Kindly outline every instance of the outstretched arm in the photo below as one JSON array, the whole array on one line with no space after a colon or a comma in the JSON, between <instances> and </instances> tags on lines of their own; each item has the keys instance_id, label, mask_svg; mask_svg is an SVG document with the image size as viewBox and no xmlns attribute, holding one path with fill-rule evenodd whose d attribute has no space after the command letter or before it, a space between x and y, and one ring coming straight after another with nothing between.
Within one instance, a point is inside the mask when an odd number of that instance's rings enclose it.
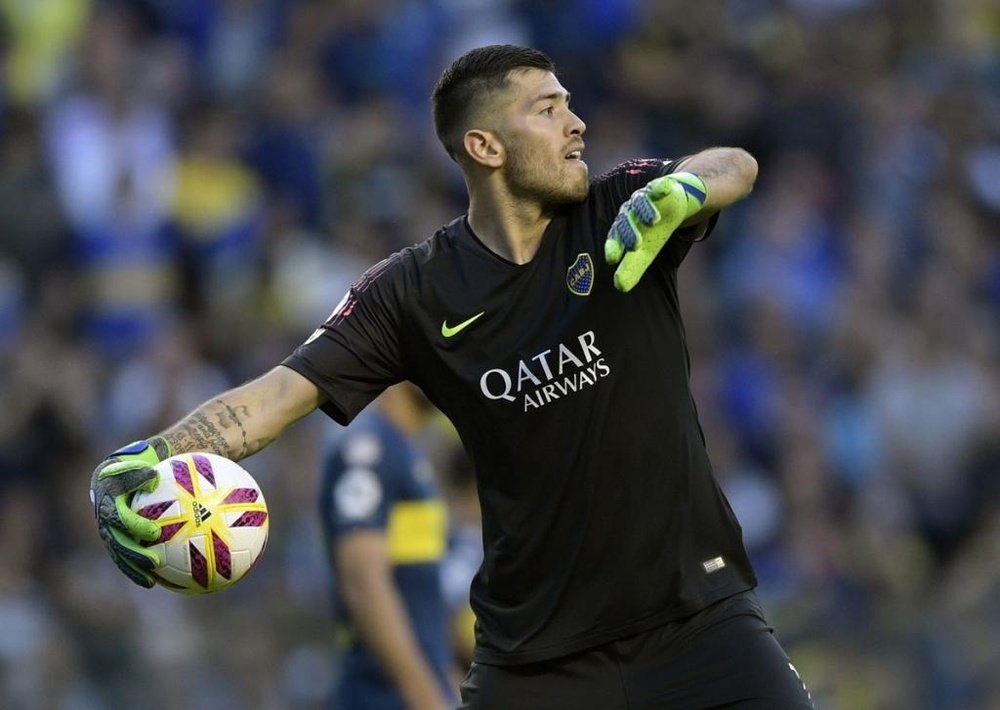
<instances>
[{"instance_id":1,"label":"outstretched arm","mask_svg":"<svg viewBox=\"0 0 1000 710\"><path fill-rule=\"evenodd\" d=\"M162 433L173 454L200 451L215 453L237 461L255 453L274 441L287 427L321 405L324 399L317 387L302 375L284 366L277 366L265 374L250 382L226 392L206 402Z\"/></svg>"},{"instance_id":2,"label":"outstretched arm","mask_svg":"<svg viewBox=\"0 0 1000 710\"><path fill-rule=\"evenodd\" d=\"M321 405L324 399L318 388L303 376L284 366L278 366L255 380L221 394L202 405L160 435L122 447L98 465L91 477L91 495L100 534L116 564L132 581L144 587L153 587L154 580L150 573L159 563L157 556L138 541L156 539L160 532L157 524L130 510L129 501L136 491L152 489L156 485L157 475L153 466L171 455L198 451L216 453L236 461L249 456L273 441L290 425Z\"/></svg>"},{"instance_id":3,"label":"outstretched arm","mask_svg":"<svg viewBox=\"0 0 1000 710\"><path fill-rule=\"evenodd\" d=\"M685 159L676 167L676 172L689 172L699 176L706 186L706 198L700 211L683 222L681 226L685 226L699 222L749 195L756 179L758 170L757 162L750 153L740 148L726 147L715 147L704 150Z\"/></svg>"}]
</instances>

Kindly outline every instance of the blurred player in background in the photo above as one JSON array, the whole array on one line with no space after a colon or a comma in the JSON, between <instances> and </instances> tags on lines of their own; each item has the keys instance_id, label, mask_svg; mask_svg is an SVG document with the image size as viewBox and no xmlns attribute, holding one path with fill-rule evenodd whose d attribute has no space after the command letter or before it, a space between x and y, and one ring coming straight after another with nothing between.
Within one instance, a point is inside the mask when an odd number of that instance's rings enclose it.
<instances>
[{"instance_id":1,"label":"blurred player in background","mask_svg":"<svg viewBox=\"0 0 1000 710\"><path fill-rule=\"evenodd\" d=\"M449 537L448 550L442 566L443 590L449 610L450 628L458 666L464 674L472 663L475 644L475 615L470 603L470 585L483 561L482 520L473 466L461 445L443 446L442 460L437 467L442 491L449 513Z\"/></svg>"},{"instance_id":2,"label":"blurred player in background","mask_svg":"<svg viewBox=\"0 0 1000 710\"><path fill-rule=\"evenodd\" d=\"M407 382L387 388L369 409L337 435L324 457L319 509L334 570L338 621L345 646L339 679L331 707L369 710L452 707L455 703L454 666L447 607L441 589L441 562L446 550L447 525L445 505L440 496L428 462L415 442L435 410L419 390Z\"/></svg>"},{"instance_id":3,"label":"blurred player in background","mask_svg":"<svg viewBox=\"0 0 1000 710\"><path fill-rule=\"evenodd\" d=\"M583 158L585 124L575 113L548 57L529 48L493 46L470 51L447 68L434 92L434 119L439 139L464 173L470 200L468 210L430 238L375 265L354 285L325 323L276 369L203 405L159 436L126 447L97 468L91 481L99 527L116 564L135 582L149 587L156 559L135 541L157 535L156 525L130 514L125 503L131 491L152 484L151 464L172 453L207 449L239 460L265 447L294 422L318 408L345 425L391 384L411 380L453 421L474 463L482 511L485 558L471 589L477 629L474 662L461 687L464 708L811 708L808 693L768 625L753 592L757 582L744 549L739 525L713 476L689 384L690 366L677 295L677 270L693 243L708 236L719 211L748 196L757 177L756 161L739 148L711 148L680 159L635 159L592 181Z\"/></svg>"}]
</instances>

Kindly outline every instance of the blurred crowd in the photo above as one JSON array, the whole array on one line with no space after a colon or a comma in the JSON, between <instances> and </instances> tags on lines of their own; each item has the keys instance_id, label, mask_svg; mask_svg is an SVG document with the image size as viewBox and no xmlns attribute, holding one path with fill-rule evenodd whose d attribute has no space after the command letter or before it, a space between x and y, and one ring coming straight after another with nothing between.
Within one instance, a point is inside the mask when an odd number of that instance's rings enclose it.
<instances>
[{"instance_id":1,"label":"blurred crowd","mask_svg":"<svg viewBox=\"0 0 1000 710\"><path fill-rule=\"evenodd\" d=\"M320 708L337 669L330 615L330 581L316 514L319 442L333 423L316 413L245 464L264 487L271 511L271 544L254 573L220 595L191 598L133 587L111 564L97 536L87 492L90 471L111 449L164 428L208 397L273 367L323 320L357 274L392 251L425 238L464 209L464 184L434 136L427 99L440 71L466 48L498 42L532 45L551 54L587 128L587 157L593 176L630 157L679 156L713 145L744 146L761 165L756 192L721 219L713 238L690 252L680 276L696 398L717 475L742 523L766 610L821 709L1000 708L1000 239L1000 6L988 0L146 0L0 0L0 706L12 708Z\"/></svg>"}]
</instances>

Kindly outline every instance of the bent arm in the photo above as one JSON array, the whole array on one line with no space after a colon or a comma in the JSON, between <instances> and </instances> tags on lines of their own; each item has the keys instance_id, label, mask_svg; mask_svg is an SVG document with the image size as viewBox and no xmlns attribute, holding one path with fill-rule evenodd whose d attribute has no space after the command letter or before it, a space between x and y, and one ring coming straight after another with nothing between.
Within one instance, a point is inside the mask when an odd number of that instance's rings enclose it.
<instances>
[{"instance_id":1,"label":"bent arm","mask_svg":"<svg viewBox=\"0 0 1000 710\"><path fill-rule=\"evenodd\" d=\"M325 400L319 389L306 378L289 368L279 365L263 375L245 384L225 392L206 402L172 426L161 433L170 445L174 454L198 451L213 453L238 461L260 450L272 442L289 426L320 406Z\"/></svg>"},{"instance_id":2,"label":"bent arm","mask_svg":"<svg viewBox=\"0 0 1000 710\"><path fill-rule=\"evenodd\" d=\"M696 174L704 181L707 189L707 197L701 210L684 222L682 226L698 223L749 195L756 179L758 170L757 162L748 152L740 148L724 147L714 147L695 154L680 162L674 171L684 171Z\"/></svg>"}]
</instances>

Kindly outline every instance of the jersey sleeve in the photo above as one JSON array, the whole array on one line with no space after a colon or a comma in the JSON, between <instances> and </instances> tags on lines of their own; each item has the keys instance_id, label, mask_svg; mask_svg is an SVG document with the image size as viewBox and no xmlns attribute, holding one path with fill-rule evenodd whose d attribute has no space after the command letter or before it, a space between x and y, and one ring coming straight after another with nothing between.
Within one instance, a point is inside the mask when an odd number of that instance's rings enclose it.
<instances>
[{"instance_id":1,"label":"jersey sleeve","mask_svg":"<svg viewBox=\"0 0 1000 710\"><path fill-rule=\"evenodd\" d=\"M401 256L397 254L371 268L352 286L325 322L282 363L311 380L328 399L320 408L338 423L346 425L369 403L388 386L403 379L402 334L404 291L401 274Z\"/></svg>"},{"instance_id":2,"label":"jersey sleeve","mask_svg":"<svg viewBox=\"0 0 1000 710\"><path fill-rule=\"evenodd\" d=\"M328 539L334 541L348 533L360 530L386 530L392 502L396 497L396 485L391 464L385 455L384 444L374 433L368 431L348 432L335 445L327 448L322 463L322 482L320 494L320 517Z\"/></svg>"},{"instance_id":3,"label":"jersey sleeve","mask_svg":"<svg viewBox=\"0 0 1000 710\"><path fill-rule=\"evenodd\" d=\"M592 197L595 201L598 219L600 244L598 248L603 249L603 241L622 204L636 191L654 179L677 171L686 156L678 159L635 159L621 164L596 180L592 187ZM657 259L666 261L671 268L679 266L693 243L707 238L714 228L718 218L717 213L704 221L687 228L676 230Z\"/></svg>"}]
</instances>

